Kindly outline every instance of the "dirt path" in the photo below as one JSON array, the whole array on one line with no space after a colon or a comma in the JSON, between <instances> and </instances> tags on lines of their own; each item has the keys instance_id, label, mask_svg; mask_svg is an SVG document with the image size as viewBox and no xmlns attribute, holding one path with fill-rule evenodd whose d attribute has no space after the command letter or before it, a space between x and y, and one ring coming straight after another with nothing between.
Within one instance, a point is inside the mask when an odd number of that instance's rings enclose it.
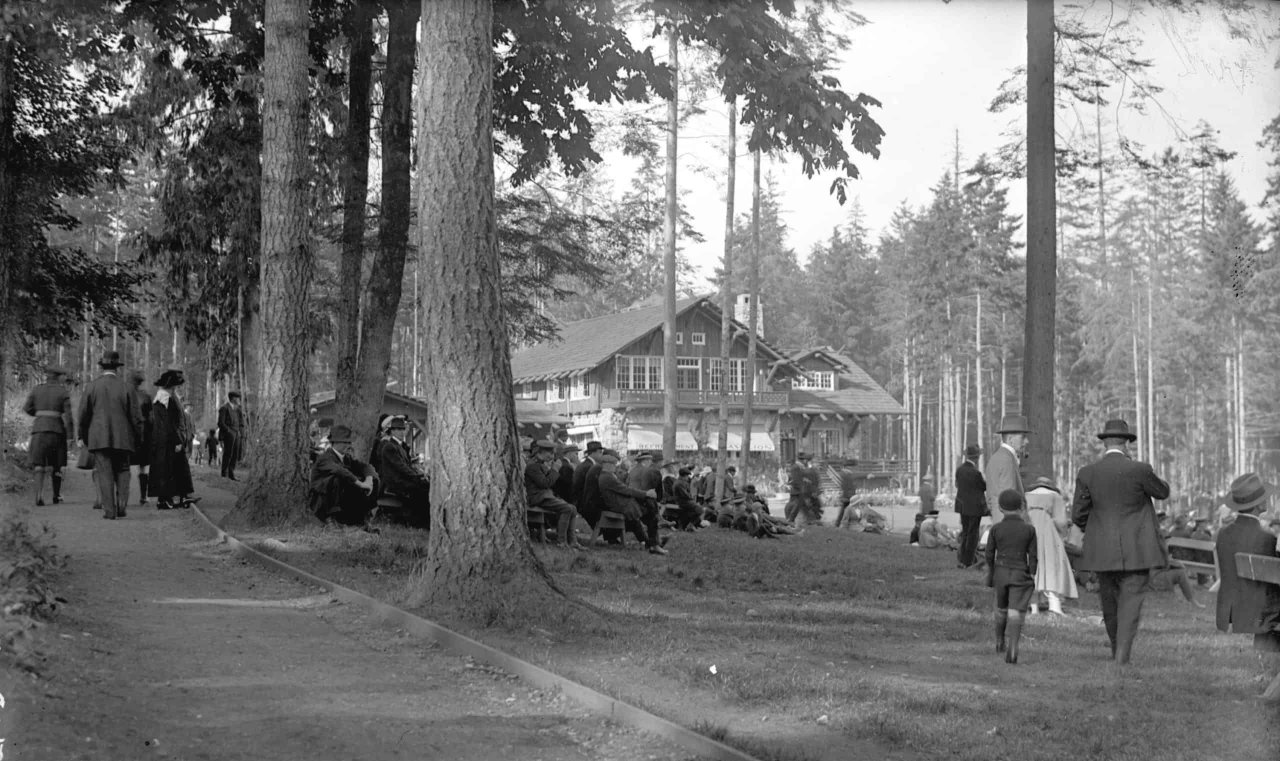
<instances>
[{"instance_id":1,"label":"dirt path","mask_svg":"<svg viewBox=\"0 0 1280 761\"><path fill-rule=\"evenodd\" d=\"M129 506L127 519L107 522L93 509L89 474L73 470L66 481L66 503L39 509L35 518L56 530L58 548L71 558L56 587L67 602L57 622L42 633L47 659L39 681L0 670L0 734L4 759L23 761L174 759L262 760L393 759L676 759L690 757L685 751L592 716L558 695L546 694L398 632L377 628L318 590L273 575L248 564L203 537L187 511L157 512L153 506ZM226 491L201 489L207 503L229 502Z\"/></svg>"}]
</instances>

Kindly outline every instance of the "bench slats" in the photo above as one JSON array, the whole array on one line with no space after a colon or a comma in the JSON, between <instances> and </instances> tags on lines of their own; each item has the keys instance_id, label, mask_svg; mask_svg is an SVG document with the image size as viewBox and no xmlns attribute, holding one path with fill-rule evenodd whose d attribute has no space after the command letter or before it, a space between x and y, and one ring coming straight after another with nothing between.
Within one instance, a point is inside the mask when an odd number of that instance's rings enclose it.
<instances>
[{"instance_id":1,"label":"bench slats","mask_svg":"<svg viewBox=\"0 0 1280 761\"><path fill-rule=\"evenodd\" d=\"M1240 577L1268 583L1280 585L1280 557L1272 557L1247 553L1236 553L1235 558L1237 573Z\"/></svg>"}]
</instances>

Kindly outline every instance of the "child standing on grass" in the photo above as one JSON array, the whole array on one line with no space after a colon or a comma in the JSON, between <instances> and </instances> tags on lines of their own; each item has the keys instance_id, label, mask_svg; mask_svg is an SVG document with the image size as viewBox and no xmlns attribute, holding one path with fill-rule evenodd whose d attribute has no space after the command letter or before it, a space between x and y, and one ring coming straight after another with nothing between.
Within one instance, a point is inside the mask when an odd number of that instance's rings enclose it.
<instances>
[{"instance_id":1,"label":"child standing on grass","mask_svg":"<svg viewBox=\"0 0 1280 761\"><path fill-rule=\"evenodd\" d=\"M1023 519L1025 504L1022 494L1013 489L1007 489L998 496L998 503L1004 518L990 529L985 551L987 563L987 586L995 589L995 613L996 653L1004 652L1006 663L1017 664L1018 648L1024 617L1029 607L1034 590L1037 567L1037 545L1035 529Z\"/></svg>"}]
</instances>

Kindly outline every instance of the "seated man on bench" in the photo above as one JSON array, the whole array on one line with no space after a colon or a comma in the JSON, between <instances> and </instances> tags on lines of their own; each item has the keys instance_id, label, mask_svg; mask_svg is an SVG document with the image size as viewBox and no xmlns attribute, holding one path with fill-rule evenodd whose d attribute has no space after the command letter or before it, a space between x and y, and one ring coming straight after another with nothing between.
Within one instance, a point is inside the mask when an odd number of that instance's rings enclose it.
<instances>
[{"instance_id":1,"label":"seated man on bench","mask_svg":"<svg viewBox=\"0 0 1280 761\"><path fill-rule=\"evenodd\" d=\"M554 485L559 476L560 470L555 464L557 444L549 440L534 441L531 447L532 457L526 466L524 479L528 505L546 511L556 517L556 527L557 543L575 550L585 549L575 537L573 526L577 513L575 507L554 494Z\"/></svg>"},{"instance_id":2,"label":"seated man on bench","mask_svg":"<svg viewBox=\"0 0 1280 761\"><path fill-rule=\"evenodd\" d=\"M377 492L377 474L371 466L355 458L351 431L346 425L335 425L330 430L327 438L321 441L321 450L317 455L312 467L310 479L310 508L319 520L327 524L334 523L355 526L366 525L374 505Z\"/></svg>"},{"instance_id":3,"label":"seated man on bench","mask_svg":"<svg viewBox=\"0 0 1280 761\"><path fill-rule=\"evenodd\" d=\"M429 479L412 465L408 447L404 440L407 427L407 420L401 416L390 416L383 422L383 428L387 435L376 444L377 458L383 483L383 495L398 498L403 505L398 515L390 516L413 527L430 529Z\"/></svg>"}]
</instances>

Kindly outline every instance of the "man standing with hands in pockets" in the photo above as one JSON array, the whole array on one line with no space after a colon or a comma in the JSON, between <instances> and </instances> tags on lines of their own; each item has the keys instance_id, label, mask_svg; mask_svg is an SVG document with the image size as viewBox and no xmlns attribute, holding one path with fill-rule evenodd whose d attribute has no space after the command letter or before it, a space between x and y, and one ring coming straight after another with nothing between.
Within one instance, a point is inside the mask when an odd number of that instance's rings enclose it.
<instances>
[{"instance_id":1,"label":"man standing with hands in pockets","mask_svg":"<svg viewBox=\"0 0 1280 761\"><path fill-rule=\"evenodd\" d=\"M1127 444L1137 439L1123 419L1111 419L1097 436L1106 448L1100 460L1079 469L1072 512L1073 522L1084 531L1083 551L1077 568L1097 573L1103 617L1114 660L1121 665L1129 662L1151 569L1165 565L1166 559L1159 532L1159 523L1152 500L1169 498L1170 486L1157 476L1149 464L1132 460L1127 453Z\"/></svg>"}]
</instances>

